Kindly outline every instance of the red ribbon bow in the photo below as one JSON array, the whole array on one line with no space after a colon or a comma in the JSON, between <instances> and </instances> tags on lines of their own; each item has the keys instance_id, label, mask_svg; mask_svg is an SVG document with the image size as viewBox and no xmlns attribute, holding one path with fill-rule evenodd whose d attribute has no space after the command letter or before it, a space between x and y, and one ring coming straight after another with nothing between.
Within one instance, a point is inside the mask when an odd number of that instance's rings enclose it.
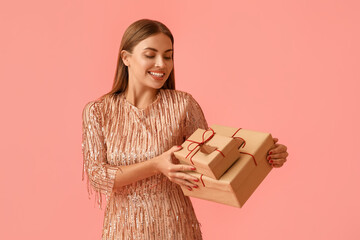
<instances>
[{"instance_id":1,"label":"red ribbon bow","mask_svg":"<svg viewBox=\"0 0 360 240\"><path fill-rule=\"evenodd\" d=\"M194 153L190 158L190 162L191 162L193 166L194 164L192 160L192 157L200 150L200 146L204 144L210 140L215 134L214 130L211 128L207 129L209 130L204 131L203 135L202 136L202 141L200 142L195 141L191 140L185 140L191 142L187 147L187 148L190 152L189 153L186 157L187 158L197 147L197 149ZM209 131L213 132L212 133L210 136L205 139L205 134ZM221 153L223 157L225 157L223 153L219 150L217 149L215 150ZM191 150L190 147L193 143L194 144L195 142L195 148L194 146Z\"/></svg>"}]
</instances>

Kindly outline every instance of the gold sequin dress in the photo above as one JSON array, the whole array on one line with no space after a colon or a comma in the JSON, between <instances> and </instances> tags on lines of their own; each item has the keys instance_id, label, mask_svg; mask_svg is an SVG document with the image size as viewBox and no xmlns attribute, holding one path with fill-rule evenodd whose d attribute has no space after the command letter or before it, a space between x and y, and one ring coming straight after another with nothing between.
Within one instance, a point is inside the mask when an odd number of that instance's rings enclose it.
<instances>
[{"instance_id":1,"label":"gold sequin dress","mask_svg":"<svg viewBox=\"0 0 360 240\"><path fill-rule=\"evenodd\" d=\"M141 240L154 239L159 240L172 239L193 240L202 239L200 225L197 219L190 198L184 195L179 185L172 182L162 174L155 175L122 187L119 191L113 191L114 181L117 170L122 166L142 162L160 155L175 145L180 145L199 127L205 129L209 128L202 110L191 94L178 90L160 89L154 102L144 109L139 109L126 100L124 93L89 102L85 106L83 110L83 127L82 142L83 164L83 180L86 173L89 197L95 191L95 200L101 209L102 203L102 195L105 194L107 200L103 223L102 240L135 239Z\"/></svg>"}]
</instances>

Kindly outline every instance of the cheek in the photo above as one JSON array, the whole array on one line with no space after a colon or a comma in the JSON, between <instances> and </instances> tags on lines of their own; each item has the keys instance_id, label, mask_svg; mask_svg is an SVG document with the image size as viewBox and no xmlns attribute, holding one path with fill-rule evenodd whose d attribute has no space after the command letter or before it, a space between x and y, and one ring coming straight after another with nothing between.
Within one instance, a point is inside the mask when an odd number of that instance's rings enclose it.
<instances>
[{"instance_id":1,"label":"cheek","mask_svg":"<svg viewBox=\"0 0 360 240\"><path fill-rule=\"evenodd\" d=\"M147 60L143 61L142 65L144 70L146 73L151 69L152 69L154 64L150 61L145 61Z\"/></svg>"},{"instance_id":2,"label":"cheek","mask_svg":"<svg viewBox=\"0 0 360 240\"><path fill-rule=\"evenodd\" d=\"M168 69L169 73L172 71L173 67L173 62L172 62L168 64Z\"/></svg>"},{"instance_id":3,"label":"cheek","mask_svg":"<svg viewBox=\"0 0 360 240\"><path fill-rule=\"evenodd\" d=\"M138 59L136 63L139 70L142 71L140 70L147 72L148 70L149 69L150 69L152 65L151 61L150 61L146 59Z\"/></svg>"}]
</instances>

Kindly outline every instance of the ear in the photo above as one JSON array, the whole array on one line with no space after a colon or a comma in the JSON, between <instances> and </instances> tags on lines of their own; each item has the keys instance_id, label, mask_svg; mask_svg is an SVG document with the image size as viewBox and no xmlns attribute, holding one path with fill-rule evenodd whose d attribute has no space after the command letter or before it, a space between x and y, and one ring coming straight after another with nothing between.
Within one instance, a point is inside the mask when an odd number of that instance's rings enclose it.
<instances>
[{"instance_id":1,"label":"ear","mask_svg":"<svg viewBox=\"0 0 360 240\"><path fill-rule=\"evenodd\" d=\"M129 66L129 59L131 55L132 54L125 50L122 50L120 54L122 60L124 64L124 65Z\"/></svg>"}]
</instances>

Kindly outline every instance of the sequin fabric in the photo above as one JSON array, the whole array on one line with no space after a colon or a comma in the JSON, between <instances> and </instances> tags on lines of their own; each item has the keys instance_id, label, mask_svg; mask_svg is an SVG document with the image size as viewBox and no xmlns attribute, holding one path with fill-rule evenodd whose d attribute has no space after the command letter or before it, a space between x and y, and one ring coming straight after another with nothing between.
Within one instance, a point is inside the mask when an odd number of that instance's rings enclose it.
<instances>
[{"instance_id":1,"label":"sequin fabric","mask_svg":"<svg viewBox=\"0 0 360 240\"><path fill-rule=\"evenodd\" d=\"M123 93L88 102L83 109L83 132L82 137L83 171L82 179L87 176L87 188L89 196L95 194L95 203L102 209L102 195L106 197L106 205L101 240L136 239L140 240L154 239L158 240L166 239L193 240L202 239L201 226L197 219L190 198L184 195L179 185L172 182L162 174L157 174L115 190L113 189L116 172L123 166L138 163L156 157L169 149L173 146L182 144L197 128L208 128L202 109L191 94L178 90L160 89L156 96L156 100L144 109L139 109L127 101Z\"/></svg>"}]
</instances>

